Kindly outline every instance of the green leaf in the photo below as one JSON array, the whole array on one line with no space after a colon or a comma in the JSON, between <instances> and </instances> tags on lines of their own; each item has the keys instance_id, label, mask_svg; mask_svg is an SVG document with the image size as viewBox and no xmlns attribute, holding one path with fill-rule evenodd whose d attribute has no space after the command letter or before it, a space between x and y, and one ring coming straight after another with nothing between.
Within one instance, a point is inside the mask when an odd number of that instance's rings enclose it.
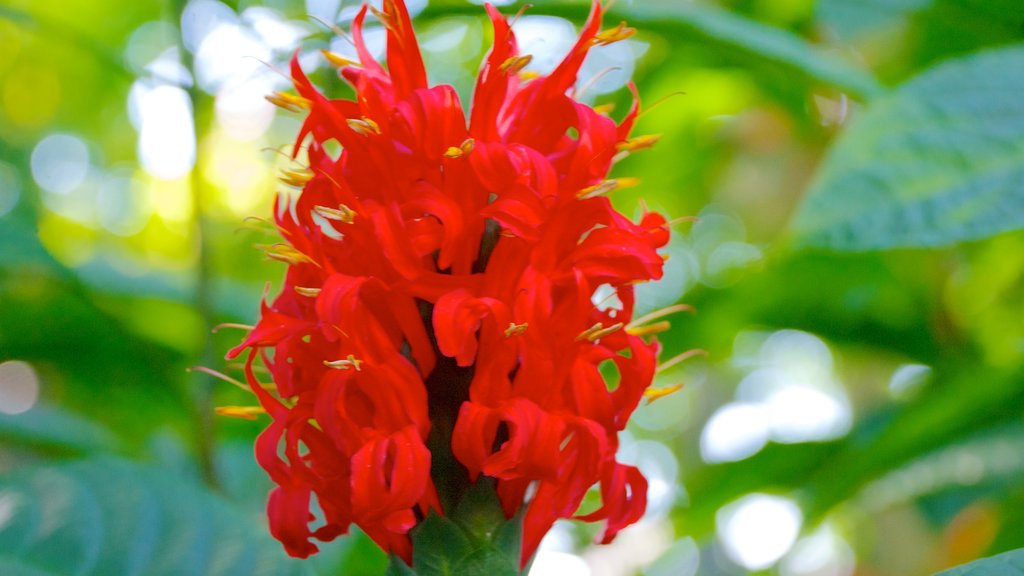
<instances>
[{"instance_id":1,"label":"green leaf","mask_svg":"<svg viewBox=\"0 0 1024 576\"><path fill-rule=\"evenodd\" d=\"M1019 549L976 561L936 574L936 576L1024 576L1024 549Z\"/></svg>"},{"instance_id":2,"label":"green leaf","mask_svg":"<svg viewBox=\"0 0 1024 576\"><path fill-rule=\"evenodd\" d=\"M736 52L750 60L772 63L798 75L839 89L860 100L867 100L882 93L884 89L870 73L854 67L844 60L828 55L802 38L788 31L755 21L722 9L671 0L636 3L624 9L613 9L607 17L609 22L625 18L638 29L659 32L673 38L684 38ZM589 3L573 3L545 1L535 1L532 13L559 16L581 21L589 8ZM450 0L446 2L432 2L421 17L444 16L461 13L479 15L479 6Z\"/></svg>"},{"instance_id":3,"label":"green leaf","mask_svg":"<svg viewBox=\"0 0 1024 576\"><path fill-rule=\"evenodd\" d=\"M57 466L45 466L19 470L0 481L0 500L11 514L0 530L0 573L70 575L163 575L192 574L249 575L306 574L306 567L286 557L280 545L272 540L263 525L200 485L162 469L113 458L101 458Z\"/></svg>"},{"instance_id":4,"label":"green leaf","mask_svg":"<svg viewBox=\"0 0 1024 576\"><path fill-rule=\"evenodd\" d=\"M15 415L0 414L0 441L6 444L19 444L31 447L77 453L117 451L120 447L117 438L106 428L65 411L45 406L36 406L27 412Z\"/></svg>"},{"instance_id":5,"label":"green leaf","mask_svg":"<svg viewBox=\"0 0 1024 576\"><path fill-rule=\"evenodd\" d=\"M463 530L450 519L432 513L414 529L412 537L413 547L413 567L419 576L448 575L458 574L452 570L457 562L472 552L472 545Z\"/></svg>"},{"instance_id":6,"label":"green leaf","mask_svg":"<svg viewBox=\"0 0 1024 576\"><path fill-rule=\"evenodd\" d=\"M857 2L850 2L846 0L819 0L815 6L816 15L819 21L829 26L846 40L874 30L896 24L904 20L914 12L930 5L935 0L861 0Z\"/></svg>"},{"instance_id":7,"label":"green leaf","mask_svg":"<svg viewBox=\"0 0 1024 576\"><path fill-rule=\"evenodd\" d=\"M983 52L936 67L910 81L891 94L873 103L831 150L793 225L798 244L842 250L861 250L940 246L990 236L1024 226L1024 140L1019 137L1024 131L1024 75L1010 72L1024 69L1024 45Z\"/></svg>"}]
</instances>

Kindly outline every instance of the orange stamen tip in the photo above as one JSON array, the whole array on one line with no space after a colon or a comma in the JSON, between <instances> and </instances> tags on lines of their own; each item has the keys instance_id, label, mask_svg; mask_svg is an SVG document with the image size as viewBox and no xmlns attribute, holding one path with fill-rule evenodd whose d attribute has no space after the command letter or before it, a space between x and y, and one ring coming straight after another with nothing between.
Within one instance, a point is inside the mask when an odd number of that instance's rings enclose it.
<instances>
[{"instance_id":1,"label":"orange stamen tip","mask_svg":"<svg viewBox=\"0 0 1024 576\"><path fill-rule=\"evenodd\" d=\"M326 219L330 220L339 221L346 224L351 224L357 215L355 211L341 203L338 208L334 208L318 205L313 208L314 213Z\"/></svg>"},{"instance_id":2,"label":"orange stamen tip","mask_svg":"<svg viewBox=\"0 0 1024 576\"><path fill-rule=\"evenodd\" d=\"M350 59L334 52L322 48L321 52L327 61L331 64L339 68L346 67L359 66L359 62Z\"/></svg>"},{"instance_id":3,"label":"orange stamen tip","mask_svg":"<svg viewBox=\"0 0 1024 576\"><path fill-rule=\"evenodd\" d=\"M647 404L649 404L659 399L674 393L682 389L684 384L675 384L677 385L655 388L648 388L644 391L643 396Z\"/></svg>"},{"instance_id":4,"label":"orange stamen tip","mask_svg":"<svg viewBox=\"0 0 1024 576\"><path fill-rule=\"evenodd\" d=\"M444 157L452 159L456 159L472 152L475 145L475 140L471 138L467 138L458 147L452 146L449 147L444 154Z\"/></svg>"},{"instance_id":5,"label":"orange stamen tip","mask_svg":"<svg viewBox=\"0 0 1024 576\"><path fill-rule=\"evenodd\" d=\"M597 322L592 326L578 335L575 340L577 342L585 340L593 342L618 330L623 328L624 324L620 322L605 328L601 322Z\"/></svg>"},{"instance_id":6,"label":"orange stamen tip","mask_svg":"<svg viewBox=\"0 0 1024 576\"><path fill-rule=\"evenodd\" d=\"M264 408L257 406L221 406L215 408L215 413L222 416L252 420L256 420L257 416L266 413Z\"/></svg>"},{"instance_id":7,"label":"orange stamen tip","mask_svg":"<svg viewBox=\"0 0 1024 576\"><path fill-rule=\"evenodd\" d=\"M663 137L657 133L652 135L644 135L632 138L617 144L616 147L618 151L634 152L651 148Z\"/></svg>"},{"instance_id":8,"label":"orange stamen tip","mask_svg":"<svg viewBox=\"0 0 1024 576\"><path fill-rule=\"evenodd\" d=\"M606 45L625 40L636 34L637 29L627 26L626 22L623 21L615 27L601 32L596 35L592 41L593 45Z\"/></svg>"},{"instance_id":9,"label":"orange stamen tip","mask_svg":"<svg viewBox=\"0 0 1024 576\"><path fill-rule=\"evenodd\" d=\"M526 332L528 328L528 323L517 324L510 322L509 326L505 329L504 334L507 337L511 337L520 335Z\"/></svg>"},{"instance_id":10,"label":"orange stamen tip","mask_svg":"<svg viewBox=\"0 0 1024 576\"><path fill-rule=\"evenodd\" d=\"M301 96L280 92L276 92L265 97L268 101L281 108L293 112L297 112L310 109L312 104L311 100Z\"/></svg>"},{"instance_id":11,"label":"orange stamen tip","mask_svg":"<svg viewBox=\"0 0 1024 576\"><path fill-rule=\"evenodd\" d=\"M222 323L215 326L211 329L211 333L217 333L222 329L229 328L240 329L250 331L254 329L254 326L236 323Z\"/></svg>"},{"instance_id":12,"label":"orange stamen tip","mask_svg":"<svg viewBox=\"0 0 1024 576\"><path fill-rule=\"evenodd\" d=\"M288 185L300 188L304 187L314 176L313 172L305 169L299 170L292 170L286 169L281 171L279 178L280 181Z\"/></svg>"},{"instance_id":13,"label":"orange stamen tip","mask_svg":"<svg viewBox=\"0 0 1024 576\"><path fill-rule=\"evenodd\" d=\"M519 72L532 61L533 56L528 54L526 55L512 56L504 61L499 67L499 71L510 74L514 74Z\"/></svg>"},{"instance_id":14,"label":"orange stamen tip","mask_svg":"<svg viewBox=\"0 0 1024 576\"><path fill-rule=\"evenodd\" d=\"M645 326L626 327L626 332L633 336L644 336L652 334L661 333L667 331L671 328L671 324L667 321L661 321Z\"/></svg>"},{"instance_id":15,"label":"orange stamen tip","mask_svg":"<svg viewBox=\"0 0 1024 576\"><path fill-rule=\"evenodd\" d=\"M348 119L346 122L349 127L354 131L362 135L375 134L380 134L381 132L378 124L373 120L365 116L358 119Z\"/></svg>"},{"instance_id":16,"label":"orange stamen tip","mask_svg":"<svg viewBox=\"0 0 1024 576\"><path fill-rule=\"evenodd\" d=\"M618 189L634 187L640 184L640 179L628 177L613 179L607 179L595 185L584 188L577 193L577 198L582 200L596 197L608 194Z\"/></svg>"},{"instance_id":17,"label":"orange stamen tip","mask_svg":"<svg viewBox=\"0 0 1024 576\"><path fill-rule=\"evenodd\" d=\"M356 371L361 371L362 360L356 359L353 354L349 354L346 359L331 361L324 361L323 364L328 367L341 370L353 369Z\"/></svg>"},{"instance_id":18,"label":"orange stamen tip","mask_svg":"<svg viewBox=\"0 0 1024 576\"><path fill-rule=\"evenodd\" d=\"M259 244L255 245L256 248L262 250L268 258L286 263L290 265L296 265L302 263L309 263L316 264L312 259L290 245L283 243L277 243L272 245Z\"/></svg>"}]
</instances>

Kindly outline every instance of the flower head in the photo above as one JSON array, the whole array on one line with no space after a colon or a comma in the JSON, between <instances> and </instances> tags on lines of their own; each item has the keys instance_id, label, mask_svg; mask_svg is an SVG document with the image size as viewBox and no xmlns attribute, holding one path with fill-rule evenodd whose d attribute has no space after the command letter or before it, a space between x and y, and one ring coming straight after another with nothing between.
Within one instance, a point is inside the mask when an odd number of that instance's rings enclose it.
<instances>
[{"instance_id":1,"label":"flower head","mask_svg":"<svg viewBox=\"0 0 1024 576\"><path fill-rule=\"evenodd\" d=\"M331 100L314 88L293 58L291 72L298 95L276 99L308 112L294 148L306 147L310 167L284 176L302 192L294 199L279 194L275 220L284 241L267 249L267 255L288 264L284 290L262 309L261 321L228 357L247 354L247 380L272 421L257 441L257 458L276 484L268 508L272 532L293 556L306 556L318 550L310 539L329 540L357 524L384 549L410 560L409 530L431 510L444 514L467 485L483 476L493 478L504 511L510 518L525 506L522 558L525 563L555 519L573 517L587 491L598 484L603 505L580 519L606 522L604 542L644 513L647 485L639 470L615 461L619 434L654 378L658 346L630 327L636 283L661 277L663 260L656 250L668 242L667 221L657 213L645 213L637 224L616 211L606 195L635 181L606 178L618 154L632 146L628 135L639 110L635 103L619 123L571 97L578 70L590 48L632 35L624 25L599 33L602 9L596 1L578 42L549 75L529 77L521 72L530 55L519 54L509 22L488 4L496 41L479 74L468 119L452 86L429 86L404 1L385 0L382 12L373 11L387 28L387 69L370 56L363 41L364 6L351 25L359 62L328 56L356 91L355 100ZM273 379L273 386L258 382L253 363L261 359ZM619 373L612 389L601 375L605 364ZM332 139L343 147L336 160L324 150ZM314 494L322 514L314 521L309 505Z\"/></svg>"}]
</instances>

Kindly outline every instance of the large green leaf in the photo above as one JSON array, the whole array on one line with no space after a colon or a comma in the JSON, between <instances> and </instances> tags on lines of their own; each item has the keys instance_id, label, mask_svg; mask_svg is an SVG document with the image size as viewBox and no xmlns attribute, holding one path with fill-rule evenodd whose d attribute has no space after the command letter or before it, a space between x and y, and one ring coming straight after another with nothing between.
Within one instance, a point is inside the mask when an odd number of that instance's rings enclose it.
<instances>
[{"instance_id":1,"label":"large green leaf","mask_svg":"<svg viewBox=\"0 0 1024 576\"><path fill-rule=\"evenodd\" d=\"M985 52L943 64L910 81L891 94L872 103L829 154L793 225L800 244L844 250L860 250L948 245L959 241L983 238L1024 226L1024 113L1024 45Z\"/></svg>"},{"instance_id":2,"label":"large green leaf","mask_svg":"<svg viewBox=\"0 0 1024 576\"><path fill-rule=\"evenodd\" d=\"M55 466L44 466L16 471L0 480L0 499L8 516L0 528L0 568L11 569L2 573L64 576L217 574L222 575L281 575L309 573L305 566L286 557L261 523L190 479L160 469L109 457Z\"/></svg>"},{"instance_id":3,"label":"large green leaf","mask_svg":"<svg viewBox=\"0 0 1024 576\"><path fill-rule=\"evenodd\" d=\"M17 444L39 449L75 453L107 452L119 449L119 441L109 430L93 422L62 410L46 406L35 406L29 411L16 415L0 414L0 442L9 445Z\"/></svg>"},{"instance_id":4,"label":"large green leaf","mask_svg":"<svg viewBox=\"0 0 1024 576\"><path fill-rule=\"evenodd\" d=\"M1020 549L976 561L939 573L935 576L1024 576L1024 549Z\"/></svg>"}]
</instances>

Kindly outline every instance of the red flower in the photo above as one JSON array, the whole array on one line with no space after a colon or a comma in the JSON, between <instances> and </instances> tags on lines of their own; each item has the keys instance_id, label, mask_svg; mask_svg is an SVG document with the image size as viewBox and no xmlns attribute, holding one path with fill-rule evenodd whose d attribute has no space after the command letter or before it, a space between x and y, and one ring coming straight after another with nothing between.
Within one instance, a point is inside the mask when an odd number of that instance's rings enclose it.
<instances>
[{"instance_id":1,"label":"red flower","mask_svg":"<svg viewBox=\"0 0 1024 576\"><path fill-rule=\"evenodd\" d=\"M631 327L634 283L660 278L663 260L656 251L668 240L666 219L649 212L636 224L614 210L606 194L629 181L605 179L618 154L637 143L626 139L638 111L635 104L619 124L570 96L583 58L592 46L629 36L624 26L598 35L602 9L597 1L576 45L551 74L530 79L518 72L529 59L519 54L507 19L487 5L497 42L481 68L468 121L452 86L429 86L403 0L386 0L380 17L387 29L387 71L367 53L361 34L367 6L351 24L360 63L348 63L328 54L357 93L355 101L327 99L314 88L293 58L291 71L299 96L277 95L273 100L288 107L309 109L295 148L308 143L309 170L287 175L302 191L295 200L279 195L275 220L285 242L268 248L268 256L289 263L284 289L264 311L257 327L228 357L247 352L247 379L273 421L257 441L257 458L276 483L268 508L272 532L292 555L305 557L318 549L309 539L329 540L357 524L386 550L410 560L409 530L432 509L443 514L464 487L482 475L494 478L507 516L526 506L522 560L527 561L554 520L574 516L587 490L599 483L603 505L580 520L606 520L604 543L644 513L647 484L637 469L616 462L617 437L653 379L658 346ZM260 384L252 366L257 357L267 366L275 385ZM618 384L610 390L598 368L606 363L618 370ZM617 296L619 307L593 302L597 290ZM324 151L330 139L344 148L336 161ZM323 512L316 518L309 512L312 494ZM440 466L453 455L460 465Z\"/></svg>"}]
</instances>

